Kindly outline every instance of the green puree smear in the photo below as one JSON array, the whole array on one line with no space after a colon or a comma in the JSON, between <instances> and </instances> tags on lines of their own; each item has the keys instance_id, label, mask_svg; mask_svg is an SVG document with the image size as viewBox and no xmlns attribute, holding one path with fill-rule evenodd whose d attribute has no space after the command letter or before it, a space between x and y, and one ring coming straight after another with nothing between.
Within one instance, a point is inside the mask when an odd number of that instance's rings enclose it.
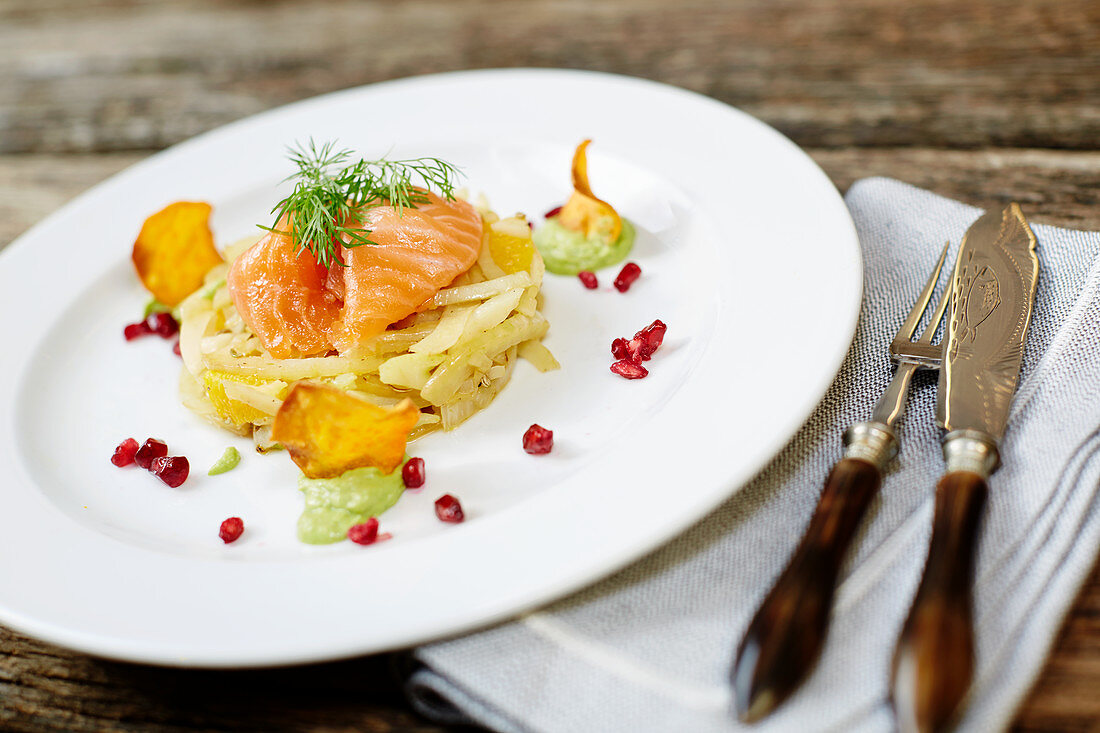
<instances>
[{"instance_id":1,"label":"green puree smear","mask_svg":"<svg viewBox=\"0 0 1100 733\"><path fill-rule=\"evenodd\" d=\"M397 502L405 489L402 476L404 462L388 475L373 467L352 469L335 478L319 479L299 478L299 488L305 496L305 508L298 521L298 537L302 542L310 544L327 544L345 539L349 528L379 515Z\"/></svg>"},{"instance_id":2,"label":"green puree smear","mask_svg":"<svg viewBox=\"0 0 1100 733\"><path fill-rule=\"evenodd\" d=\"M229 471L236 467L240 461L241 457L237 448L230 446L224 452L208 471L209 476L218 475Z\"/></svg>"},{"instance_id":3,"label":"green puree smear","mask_svg":"<svg viewBox=\"0 0 1100 733\"><path fill-rule=\"evenodd\" d=\"M555 217L549 219L533 233L533 241L545 261L546 269L553 273L561 275L575 275L584 270L593 271L619 263L625 259L631 251L635 238L635 229L628 220L622 218L622 230L617 240L609 244L606 240L597 236L587 237L581 232L566 228Z\"/></svg>"}]
</instances>

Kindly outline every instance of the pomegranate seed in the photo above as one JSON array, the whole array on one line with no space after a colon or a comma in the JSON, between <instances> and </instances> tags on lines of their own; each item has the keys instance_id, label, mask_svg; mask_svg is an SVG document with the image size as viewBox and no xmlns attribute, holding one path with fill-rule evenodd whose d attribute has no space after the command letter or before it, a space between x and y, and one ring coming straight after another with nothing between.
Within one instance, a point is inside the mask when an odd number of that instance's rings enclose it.
<instances>
[{"instance_id":1,"label":"pomegranate seed","mask_svg":"<svg viewBox=\"0 0 1100 733\"><path fill-rule=\"evenodd\" d=\"M631 286L641 275L641 268L636 264L632 262L628 262L622 269L615 279L613 285L619 292L624 293L629 290Z\"/></svg>"},{"instance_id":2,"label":"pomegranate seed","mask_svg":"<svg viewBox=\"0 0 1100 733\"><path fill-rule=\"evenodd\" d=\"M635 335L635 339L639 339L643 340L645 345L644 350L647 355L644 359L647 359L661 347L667 329L667 325L657 318L650 325L639 331Z\"/></svg>"},{"instance_id":3,"label":"pomegranate seed","mask_svg":"<svg viewBox=\"0 0 1100 733\"><path fill-rule=\"evenodd\" d=\"M598 280L596 275L590 271L581 271L577 275L586 289L596 289L598 286Z\"/></svg>"},{"instance_id":4,"label":"pomegranate seed","mask_svg":"<svg viewBox=\"0 0 1100 733\"><path fill-rule=\"evenodd\" d=\"M124 337L127 341L131 341L137 338L149 335L153 332L146 321L129 324L124 327Z\"/></svg>"},{"instance_id":5,"label":"pomegranate seed","mask_svg":"<svg viewBox=\"0 0 1100 733\"><path fill-rule=\"evenodd\" d=\"M163 338L167 339L178 333L179 329L179 324L169 312L155 312L149 317L148 322L150 330Z\"/></svg>"},{"instance_id":6,"label":"pomegranate seed","mask_svg":"<svg viewBox=\"0 0 1100 733\"><path fill-rule=\"evenodd\" d=\"M111 461L115 466L122 467L133 464L139 447L138 443L132 438L127 438L117 446L111 459Z\"/></svg>"},{"instance_id":7,"label":"pomegranate seed","mask_svg":"<svg viewBox=\"0 0 1100 733\"><path fill-rule=\"evenodd\" d=\"M627 379L638 379L646 377L649 372L645 367L629 359L622 359L613 363L610 367L611 371Z\"/></svg>"},{"instance_id":8,"label":"pomegranate seed","mask_svg":"<svg viewBox=\"0 0 1100 733\"><path fill-rule=\"evenodd\" d=\"M436 516L443 522L454 523L461 523L465 518L463 510L458 500L450 494L445 494L434 502Z\"/></svg>"},{"instance_id":9,"label":"pomegranate seed","mask_svg":"<svg viewBox=\"0 0 1100 733\"><path fill-rule=\"evenodd\" d=\"M532 424L523 436L523 448L526 453L534 455L545 454L550 452L553 446L553 431L544 428L536 424Z\"/></svg>"},{"instance_id":10,"label":"pomegranate seed","mask_svg":"<svg viewBox=\"0 0 1100 733\"><path fill-rule=\"evenodd\" d=\"M189 474L189 462L187 458L180 456L170 457L162 456L154 459L149 470L166 484L174 489L185 482Z\"/></svg>"},{"instance_id":11,"label":"pomegranate seed","mask_svg":"<svg viewBox=\"0 0 1100 733\"><path fill-rule=\"evenodd\" d=\"M366 522L353 525L348 529L347 536L352 542L362 545L369 545L374 543L379 539L378 534L379 523L377 518L371 517Z\"/></svg>"},{"instance_id":12,"label":"pomegranate seed","mask_svg":"<svg viewBox=\"0 0 1100 733\"><path fill-rule=\"evenodd\" d=\"M634 337L627 345L626 349L629 359L635 363L641 364L641 362L649 359L651 355L645 341L638 337Z\"/></svg>"},{"instance_id":13,"label":"pomegranate seed","mask_svg":"<svg viewBox=\"0 0 1100 733\"><path fill-rule=\"evenodd\" d=\"M420 488L425 482L425 464L423 458L415 457L409 459L405 464L402 470L402 477L405 488L410 489Z\"/></svg>"},{"instance_id":14,"label":"pomegranate seed","mask_svg":"<svg viewBox=\"0 0 1100 733\"><path fill-rule=\"evenodd\" d=\"M221 524L219 530L219 537L224 543L228 544L233 542L240 538L244 530L244 524L241 518L237 517L231 517L224 520Z\"/></svg>"},{"instance_id":15,"label":"pomegranate seed","mask_svg":"<svg viewBox=\"0 0 1100 733\"><path fill-rule=\"evenodd\" d=\"M173 353L178 356L182 356L181 351L180 341L181 340L177 339L173 347Z\"/></svg>"},{"instance_id":16,"label":"pomegranate seed","mask_svg":"<svg viewBox=\"0 0 1100 733\"><path fill-rule=\"evenodd\" d=\"M168 450L165 442L150 437L135 453L134 460L140 467L149 470L153 460L157 458L166 456Z\"/></svg>"},{"instance_id":17,"label":"pomegranate seed","mask_svg":"<svg viewBox=\"0 0 1100 733\"><path fill-rule=\"evenodd\" d=\"M544 218L548 219L558 215L561 211L563 207L561 206L557 206L548 211L544 214Z\"/></svg>"},{"instance_id":18,"label":"pomegranate seed","mask_svg":"<svg viewBox=\"0 0 1100 733\"><path fill-rule=\"evenodd\" d=\"M649 360L662 344L668 326L658 319L643 329L637 332L629 342L623 338L618 338L613 341L611 349L613 356L619 360L629 360L637 364Z\"/></svg>"}]
</instances>

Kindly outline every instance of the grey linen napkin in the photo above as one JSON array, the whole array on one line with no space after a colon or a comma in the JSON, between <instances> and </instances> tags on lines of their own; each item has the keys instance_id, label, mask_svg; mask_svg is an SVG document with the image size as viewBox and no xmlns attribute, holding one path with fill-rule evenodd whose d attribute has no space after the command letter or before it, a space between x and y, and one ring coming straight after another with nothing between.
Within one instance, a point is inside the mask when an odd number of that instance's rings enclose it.
<instances>
[{"instance_id":1,"label":"grey linen napkin","mask_svg":"<svg viewBox=\"0 0 1100 733\"><path fill-rule=\"evenodd\" d=\"M553 605L483 632L419 648L414 655L423 664L408 680L409 695L423 712L445 722L472 721L501 731L729 731L747 729L732 719L728 675L734 649L760 601L786 562L807 525L827 471L839 457L843 429L866 417L891 376L886 347L947 239L954 250L979 210L891 180L867 179L853 185L846 199L858 229L865 265L864 297L859 329L838 377L808 422L770 466L712 514L671 543L606 580ZM999 470L991 479L976 568L977 671L962 729L988 731L1006 727L1039 671L1062 621L1100 546L1100 235L1036 225L1041 269L1035 311ZM943 468L934 416L934 375L922 375L900 424L901 454L886 475L880 497L872 504L841 577L827 644L816 670L797 694L752 731L887 731L894 727L886 699L891 653L921 573L929 541L934 486Z\"/></svg>"}]
</instances>

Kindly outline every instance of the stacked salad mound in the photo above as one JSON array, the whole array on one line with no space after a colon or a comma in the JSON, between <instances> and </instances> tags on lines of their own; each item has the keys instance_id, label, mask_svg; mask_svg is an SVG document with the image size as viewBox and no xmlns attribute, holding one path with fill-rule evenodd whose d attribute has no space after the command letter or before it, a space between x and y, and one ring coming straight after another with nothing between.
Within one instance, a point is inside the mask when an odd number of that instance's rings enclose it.
<instances>
[{"instance_id":1,"label":"stacked salad mound","mask_svg":"<svg viewBox=\"0 0 1100 733\"><path fill-rule=\"evenodd\" d=\"M517 359L524 356L543 372L560 366L541 340L550 326L538 307L544 267L524 215L501 218L484 203L474 205L455 195L456 168L438 159L354 161L349 152L311 145L291 153L297 168L293 191L273 209L275 223L262 234L217 250L209 223L210 205L178 201L145 220L132 256L139 277L154 296L152 321L127 339L154 332L155 319L179 321L180 393L185 406L221 428L252 437L260 452L283 446L303 472L298 484L306 499L297 534L306 543L327 543L349 537L361 545L379 541L376 517L394 504L405 489L423 484L423 461L406 456L407 441L436 429L451 430L490 403L509 381ZM448 495L436 501L442 521L462 521L458 501Z\"/></svg>"},{"instance_id":2,"label":"stacked salad mound","mask_svg":"<svg viewBox=\"0 0 1100 733\"><path fill-rule=\"evenodd\" d=\"M449 431L489 404L508 382L517 357L525 357L543 372L559 365L540 341L550 326L538 307L544 266L523 215L501 218L485 204L476 206L454 197L453 166L431 159L356 162L327 146L295 153L299 169L294 193L276 207L278 219L263 237L239 241L218 253L208 226L209 205L186 202L175 203L148 219L135 247L135 265L158 302L174 308L180 322L181 394L185 406L223 428L254 437L259 449L272 448L271 426L294 384L306 380L332 386L383 408L409 400L418 413L411 438L441 428Z\"/></svg>"},{"instance_id":3,"label":"stacked salad mound","mask_svg":"<svg viewBox=\"0 0 1100 733\"><path fill-rule=\"evenodd\" d=\"M474 205L455 194L456 167L435 158L359 160L329 144L291 150L297 169L292 192L273 208L274 222L261 236L240 240L221 251L214 245L209 204L180 201L147 218L132 251L135 268L154 298L142 322L125 327L127 340L153 335L178 339L175 350L183 360L179 386L183 404L213 424L252 439L260 452L284 447L300 469L305 508L298 522L298 537L309 544L349 540L371 545L390 536L379 532L378 516L396 503L404 491L424 485L424 460L406 455L408 441L436 429L451 430L489 404L508 382L519 356L545 371L560 367L541 340L550 326L539 309L543 273L578 274L586 289L599 287L594 270L621 262L633 247L634 227L591 191L587 174L587 139L576 148L572 163L573 194L536 232L523 214L501 219L484 201ZM612 371L631 380L646 376L645 362L660 347L666 328L658 319L630 339L616 339ZM523 438L523 449L534 456L551 452L554 432L533 424ZM435 500L439 520L455 524L467 516L456 498L448 494ZM119 445L111 461L120 466L139 461L143 452L131 438ZM187 480L187 458L160 456L184 467L156 473L173 488ZM624 294L642 274L637 263L626 263L613 283ZM245 529L239 516L224 520L218 534L225 543L235 542ZM214 465L212 476L235 466L237 459Z\"/></svg>"}]
</instances>

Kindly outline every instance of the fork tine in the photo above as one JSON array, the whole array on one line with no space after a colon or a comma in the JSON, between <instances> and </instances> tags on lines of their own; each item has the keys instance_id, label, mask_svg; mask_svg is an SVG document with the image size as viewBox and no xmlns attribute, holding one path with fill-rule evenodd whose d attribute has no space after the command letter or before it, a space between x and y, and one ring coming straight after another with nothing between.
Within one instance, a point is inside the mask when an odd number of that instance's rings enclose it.
<instances>
[{"instance_id":1,"label":"fork tine","mask_svg":"<svg viewBox=\"0 0 1100 733\"><path fill-rule=\"evenodd\" d=\"M940 301L937 306L928 325L920 338L917 343L929 344L931 343L939 326L942 321L949 302L949 293L945 292L941 297Z\"/></svg>"},{"instance_id":2,"label":"fork tine","mask_svg":"<svg viewBox=\"0 0 1100 733\"><path fill-rule=\"evenodd\" d=\"M933 294L947 256L950 242L947 242L935 267L912 309L899 329L894 339L896 341L902 340L907 341L911 340Z\"/></svg>"}]
</instances>

